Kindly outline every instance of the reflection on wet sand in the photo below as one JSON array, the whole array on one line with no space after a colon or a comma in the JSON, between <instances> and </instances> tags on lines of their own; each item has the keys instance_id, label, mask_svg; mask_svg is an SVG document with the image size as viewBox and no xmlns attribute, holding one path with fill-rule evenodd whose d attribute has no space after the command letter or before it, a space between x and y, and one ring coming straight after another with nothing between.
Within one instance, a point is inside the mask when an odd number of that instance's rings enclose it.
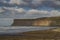
<instances>
[{"instance_id":1,"label":"reflection on wet sand","mask_svg":"<svg viewBox=\"0 0 60 40\"><path fill-rule=\"evenodd\" d=\"M58 40L56 39L60 40L60 32L54 31L53 30L55 29L48 29L50 30L45 30L33 31L21 33L17 33L20 34L25 34L23 35L11 36L0 36L0 39L3 40Z\"/></svg>"}]
</instances>

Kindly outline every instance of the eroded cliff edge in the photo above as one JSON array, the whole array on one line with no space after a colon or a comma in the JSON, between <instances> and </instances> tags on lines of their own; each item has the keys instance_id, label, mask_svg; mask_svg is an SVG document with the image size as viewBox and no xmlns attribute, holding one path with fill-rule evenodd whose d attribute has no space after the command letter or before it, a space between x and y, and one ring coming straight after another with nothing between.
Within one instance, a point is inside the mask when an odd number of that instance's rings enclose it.
<instances>
[{"instance_id":1,"label":"eroded cliff edge","mask_svg":"<svg viewBox=\"0 0 60 40\"><path fill-rule=\"evenodd\" d=\"M13 24L11 25L14 26L60 26L60 17L46 17L42 18L32 19L15 19Z\"/></svg>"}]
</instances>

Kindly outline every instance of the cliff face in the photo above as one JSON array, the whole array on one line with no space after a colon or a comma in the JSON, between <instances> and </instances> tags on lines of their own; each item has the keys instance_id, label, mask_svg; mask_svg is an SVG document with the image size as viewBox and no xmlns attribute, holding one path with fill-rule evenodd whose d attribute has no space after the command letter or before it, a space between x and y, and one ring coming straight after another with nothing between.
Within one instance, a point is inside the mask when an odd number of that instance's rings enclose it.
<instances>
[{"instance_id":1,"label":"cliff face","mask_svg":"<svg viewBox=\"0 0 60 40\"><path fill-rule=\"evenodd\" d=\"M16 26L32 26L34 20L32 19L15 19L13 24L11 25Z\"/></svg>"},{"instance_id":2,"label":"cliff face","mask_svg":"<svg viewBox=\"0 0 60 40\"><path fill-rule=\"evenodd\" d=\"M43 20L37 20L33 22L33 25L36 26L49 26L52 21L50 20L45 19Z\"/></svg>"},{"instance_id":3,"label":"cliff face","mask_svg":"<svg viewBox=\"0 0 60 40\"><path fill-rule=\"evenodd\" d=\"M51 22L50 20L44 19L15 19L13 24L11 25L16 26L49 26Z\"/></svg>"},{"instance_id":4,"label":"cliff face","mask_svg":"<svg viewBox=\"0 0 60 40\"><path fill-rule=\"evenodd\" d=\"M49 18L44 18L32 19L15 19L13 24L11 25L14 26L57 26L55 25L60 26L60 18L56 17L51 17Z\"/></svg>"}]
</instances>

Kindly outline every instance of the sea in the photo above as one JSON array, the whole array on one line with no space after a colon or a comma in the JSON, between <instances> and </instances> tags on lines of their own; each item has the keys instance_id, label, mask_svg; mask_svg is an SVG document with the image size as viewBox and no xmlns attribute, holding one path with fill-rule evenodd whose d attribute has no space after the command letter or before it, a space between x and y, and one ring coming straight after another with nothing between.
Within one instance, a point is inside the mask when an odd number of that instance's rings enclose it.
<instances>
[{"instance_id":1,"label":"sea","mask_svg":"<svg viewBox=\"0 0 60 40\"><path fill-rule=\"evenodd\" d=\"M8 27L0 27L0 35L7 34L13 34L26 32L32 31L45 30L54 29L58 27L43 27L31 26L10 26Z\"/></svg>"}]
</instances>

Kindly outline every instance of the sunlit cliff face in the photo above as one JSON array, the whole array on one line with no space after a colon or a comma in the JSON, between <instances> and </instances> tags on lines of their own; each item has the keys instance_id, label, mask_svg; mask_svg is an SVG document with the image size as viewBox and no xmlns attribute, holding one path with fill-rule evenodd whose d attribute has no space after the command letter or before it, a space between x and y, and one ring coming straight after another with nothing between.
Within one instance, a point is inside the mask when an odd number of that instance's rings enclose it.
<instances>
[{"instance_id":1,"label":"sunlit cliff face","mask_svg":"<svg viewBox=\"0 0 60 40\"><path fill-rule=\"evenodd\" d=\"M43 18L41 19L15 19L13 24L11 25L14 26L51 26L51 22L52 24L56 23L51 20L44 18L46 19Z\"/></svg>"},{"instance_id":2,"label":"sunlit cliff face","mask_svg":"<svg viewBox=\"0 0 60 40\"><path fill-rule=\"evenodd\" d=\"M34 21L33 25L36 26L49 26L51 22L52 21L48 20L44 19L46 20L38 20Z\"/></svg>"}]
</instances>

